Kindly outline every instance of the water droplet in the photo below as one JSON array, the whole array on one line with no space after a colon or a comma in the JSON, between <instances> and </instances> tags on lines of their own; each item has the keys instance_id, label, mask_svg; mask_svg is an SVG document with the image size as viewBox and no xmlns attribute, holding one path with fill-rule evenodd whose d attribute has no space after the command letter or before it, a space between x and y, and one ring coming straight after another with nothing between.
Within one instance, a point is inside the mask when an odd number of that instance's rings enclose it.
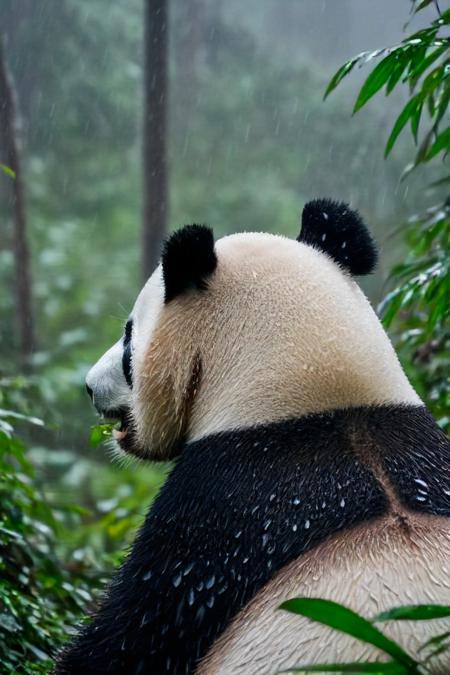
<instances>
[{"instance_id":1,"label":"water droplet","mask_svg":"<svg viewBox=\"0 0 450 675\"><path fill-rule=\"evenodd\" d=\"M264 548L267 544L269 540L269 536L268 534L264 534L262 537L262 547Z\"/></svg>"},{"instance_id":2,"label":"water droplet","mask_svg":"<svg viewBox=\"0 0 450 675\"><path fill-rule=\"evenodd\" d=\"M345 500L343 497L340 502L340 507L343 508L345 507Z\"/></svg>"},{"instance_id":3,"label":"water droplet","mask_svg":"<svg viewBox=\"0 0 450 675\"><path fill-rule=\"evenodd\" d=\"M292 527L292 529L295 533L297 531L298 527L297 523L296 525L295 523Z\"/></svg>"},{"instance_id":4,"label":"water droplet","mask_svg":"<svg viewBox=\"0 0 450 675\"><path fill-rule=\"evenodd\" d=\"M295 505L299 505L300 503L300 498L296 497L292 500L292 503Z\"/></svg>"},{"instance_id":5,"label":"water droplet","mask_svg":"<svg viewBox=\"0 0 450 675\"><path fill-rule=\"evenodd\" d=\"M205 584L206 589L208 589L212 588L215 582L215 575L213 575L209 578L208 578Z\"/></svg>"},{"instance_id":6,"label":"water droplet","mask_svg":"<svg viewBox=\"0 0 450 675\"><path fill-rule=\"evenodd\" d=\"M192 570L194 566L194 562L190 563L185 567L183 572L183 576L187 576Z\"/></svg>"},{"instance_id":7,"label":"water droplet","mask_svg":"<svg viewBox=\"0 0 450 675\"><path fill-rule=\"evenodd\" d=\"M152 576L152 571L150 570L143 575L142 579L145 581L149 580Z\"/></svg>"},{"instance_id":8,"label":"water droplet","mask_svg":"<svg viewBox=\"0 0 450 675\"><path fill-rule=\"evenodd\" d=\"M308 518L307 520L306 520L304 525L305 529L309 529L310 525L310 522Z\"/></svg>"},{"instance_id":9,"label":"water droplet","mask_svg":"<svg viewBox=\"0 0 450 675\"><path fill-rule=\"evenodd\" d=\"M217 594L221 595L222 594L228 589L228 585L226 581L219 586L217 590Z\"/></svg>"},{"instance_id":10,"label":"water droplet","mask_svg":"<svg viewBox=\"0 0 450 675\"><path fill-rule=\"evenodd\" d=\"M151 613L149 612L145 612L143 616L140 625L142 627L148 623L150 619L151 615Z\"/></svg>"},{"instance_id":11,"label":"water droplet","mask_svg":"<svg viewBox=\"0 0 450 675\"><path fill-rule=\"evenodd\" d=\"M420 502L425 502L427 498L425 496L421 495L417 495L416 494L415 499Z\"/></svg>"},{"instance_id":12,"label":"water droplet","mask_svg":"<svg viewBox=\"0 0 450 675\"><path fill-rule=\"evenodd\" d=\"M322 212L324 213L322 214L324 219L327 220L329 219L329 217L327 213L326 212ZM324 240L323 238L322 240Z\"/></svg>"},{"instance_id":13,"label":"water droplet","mask_svg":"<svg viewBox=\"0 0 450 675\"><path fill-rule=\"evenodd\" d=\"M273 501L276 497L276 494L272 493L269 498L269 501Z\"/></svg>"},{"instance_id":14,"label":"water droplet","mask_svg":"<svg viewBox=\"0 0 450 675\"><path fill-rule=\"evenodd\" d=\"M321 239L323 243L326 239L326 234L324 233L321 238Z\"/></svg>"},{"instance_id":15,"label":"water droplet","mask_svg":"<svg viewBox=\"0 0 450 675\"><path fill-rule=\"evenodd\" d=\"M173 577L172 581L173 585L175 588L179 586L181 582L182 578L182 576L181 572L179 573Z\"/></svg>"},{"instance_id":16,"label":"water droplet","mask_svg":"<svg viewBox=\"0 0 450 675\"><path fill-rule=\"evenodd\" d=\"M191 588L189 591L188 596L188 603L191 607L193 605L195 600L195 596L194 589Z\"/></svg>"},{"instance_id":17,"label":"water droplet","mask_svg":"<svg viewBox=\"0 0 450 675\"><path fill-rule=\"evenodd\" d=\"M210 608L211 608L214 606L215 600L214 595L211 595L206 601L206 605Z\"/></svg>"},{"instance_id":18,"label":"water droplet","mask_svg":"<svg viewBox=\"0 0 450 675\"><path fill-rule=\"evenodd\" d=\"M269 518L264 524L264 530L267 530L270 526L272 522L271 518L270 520Z\"/></svg>"}]
</instances>

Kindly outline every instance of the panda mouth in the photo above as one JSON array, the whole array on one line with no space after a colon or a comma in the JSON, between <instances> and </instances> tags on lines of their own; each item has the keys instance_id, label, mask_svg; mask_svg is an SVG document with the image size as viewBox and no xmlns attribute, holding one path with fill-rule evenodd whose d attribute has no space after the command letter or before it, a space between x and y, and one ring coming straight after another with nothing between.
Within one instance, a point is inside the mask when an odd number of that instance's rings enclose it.
<instances>
[{"instance_id":1,"label":"panda mouth","mask_svg":"<svg viewBox=\"0 0 450 675\"><path fill-rule=\"evenodd\" d=\"M123 420L120 420L112 431L112 434L115 440L119 442L124 440L128 434L129 430L129 428Z\"/></svg>"},{"instance_id":2,"label":"panda mouth","mask_svg":"<svg viewBox=\"0 0 450 675\"><path fill-rule=\"evenodd\" d=\"M103 412L103 418L117 422L112 430L112 435L115 440L123 450L127 450L131 446L133 439L133 431L131 421L131 412L129 408L119 408L121 409Z\"/></svg>"}]
</instances>

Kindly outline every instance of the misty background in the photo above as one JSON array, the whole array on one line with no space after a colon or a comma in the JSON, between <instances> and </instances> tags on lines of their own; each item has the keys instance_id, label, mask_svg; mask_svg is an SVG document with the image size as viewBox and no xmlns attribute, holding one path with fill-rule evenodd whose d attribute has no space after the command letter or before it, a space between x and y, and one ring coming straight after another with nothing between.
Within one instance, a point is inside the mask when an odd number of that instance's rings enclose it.
<instances>
[{"instance_id":1,"label":"misty background","mask_svg":"<svg viewBox=\"0 0 450 675\"><path fill-rule=\"evenodd\" d=\"M107 548L105 537L118 537L139 520L165 473L162 468L133 465L125 468L111 464L104 449L90 446L90 427L98 421L84 390L84 376L91 365L122 334L124 322L145 277L142 267L143 199L152 177L151 158L143 172L143 94L146 77L143 55L144 3L140 0L2 0L0 16L6 62L13 78L19 116L28 241L30 249L34 329L30 372L26 380L21 377L14 271L11 177L0 173L0 342L0 378L14 389L9 395L22 406L33 406L47 426L29 429L30 455L52 500L80 500L91 510L86 523L96 522L103 531L73 534ZM410 0L227 0L172 0L168 15L167 169L167 231L192 222L210 224L218 237L234 231L267 231L297 237L303 203L321 195L347 201L361 212L381 247L381 263L376 275L363 284L375 305L382 297L389 268L405 253L398 233L409 214L428 205L419 170L403 183L399 179L411 155L412 139L403 137L387 162L383 158L384 144L402 103L402 92L375 98L364 112L352 116L353 102L369 69L358 69L324 102L326 85L341 63L362 51L399 43L411 10ZM409 34L435 14L432 6L410 21ZM131 517L116 523L118 504Z\"/></svg>"}]
</instances>

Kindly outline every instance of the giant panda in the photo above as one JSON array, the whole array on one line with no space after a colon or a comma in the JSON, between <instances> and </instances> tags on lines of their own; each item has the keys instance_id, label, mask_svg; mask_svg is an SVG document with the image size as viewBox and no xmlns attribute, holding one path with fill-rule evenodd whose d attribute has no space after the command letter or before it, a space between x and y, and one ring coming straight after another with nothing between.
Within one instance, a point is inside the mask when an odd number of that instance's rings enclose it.
<instances>
[{"instance_id":1,"label":"giant panda","mask_svg":"<svg viewBox=\"0 0 450 675\"><path fill-rule=\"evenodd\" d=\"M148 514L130 552L91 619L57 659L57 674L123 674L270 675L302 663L345 662L388 658L374 648L277 608L283 600L298 596L319 597L341 602L367 616L400 604L431 603L450 604L450 444L410 384L377 317L354 277L372 272L377 258L376 246L359 215L344 204L318 199L305 206L298 240L262 233L238 233L215 241L210 228L193 224L173 233L164 246L161 262L139 295L121 338L88 373L86 386L98 411L107 418L121 419L115 438L120 450L147 460L174 460L173 469ZM417 623L395 622L383 626L413 656L429 636L449 629L444 620ZM450 656L441 655L434 672L450 673Z\"/></svg>"}]
</instances>

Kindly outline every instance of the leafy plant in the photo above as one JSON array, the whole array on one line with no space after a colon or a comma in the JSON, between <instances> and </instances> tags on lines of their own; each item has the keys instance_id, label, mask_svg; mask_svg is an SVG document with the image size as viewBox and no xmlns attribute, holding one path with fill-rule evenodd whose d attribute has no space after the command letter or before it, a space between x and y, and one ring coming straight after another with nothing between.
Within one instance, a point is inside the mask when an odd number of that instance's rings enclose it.
<instances>
[{"instance_id":1,"label":"leafy plant","mask_svg":"<svg viewBox=\"0 0 450 675\"><path fill-rule=\"evenodd\" d=\"M389 661L331 664L299 665L282 672L330 672L377 673L381 675L416 675L427 672L428 663L444 649L450 634L449 631L426 642L419 651L429 648L429 653L420 662L414 659L397 643L388 637L373 624L375 623L396 620L416 621L450 617L450 606L436 605L418 605L397 607L377 615L369 620L350 609L334 601L312 598L296 598L284 602L279 608L303 616L351 636L375 647L390 657Z\"/></svg>"},{"instance_id":2,"label":"leafy plant","mask_svg":"<svg viewBox=\"0 0 450 675\"><path fill-rule=\"evenodd\" d=\"M11 178L15 179L16 175L14 171L8 166L2 163L0 163L0 171L7 175Z\"/></svg>"},{"instance_id":3,"label":"leafy plant","mask_svg":"<svg viewBox=\"0 0 450 675\"><path fill-rule=\"evenodd\" d=\"M56 542L61 533L58 513L49 506L37 483L35 471L27 456L25 446L17 435L13 425L24 422L42 426L41 420L6 409L0 409L0 660L2 672L39 673L48 672L53 654L93 600L93 592L98 584L98 577L75 560L71 568L63 565L56 552Z\"/></svg>"},{"instance_id":4,"label":"leafy plant","mask_svg":"<svg viewBox=\"0 0 450 675\"><path fill-rule=\"evenodd\" d=\"M445 175L428 188L441 195L441 201L423 214L412 217L405 227L409 253L407 259L392 270L391 280L396 285L379 306L385 325L396 329L399 353L414 384L437 418L442 427L450 429L450 385L448 375L450 364L450 336L448 325L450 305L450 198L448 191L450 176ZM414 159L404 170L403 179L418 167L440 156L444 159L450 149L450 130L447 113L450 101L450 39L447 34L450 23L450 10L445 10L427 26L405 38L399 45L360 54L343 65L329 82L325 97L356 67L383 56L363 84L355 103L354 112L360 110L378 92L384 88L387 96L401 83L409 86L409 99L395 122L385 147L385 157L391 153L402 130L409 124L417 149ZM432 0L413 3L412 11L414 15L432 4Z\"/></svg>"}]
</instances>

